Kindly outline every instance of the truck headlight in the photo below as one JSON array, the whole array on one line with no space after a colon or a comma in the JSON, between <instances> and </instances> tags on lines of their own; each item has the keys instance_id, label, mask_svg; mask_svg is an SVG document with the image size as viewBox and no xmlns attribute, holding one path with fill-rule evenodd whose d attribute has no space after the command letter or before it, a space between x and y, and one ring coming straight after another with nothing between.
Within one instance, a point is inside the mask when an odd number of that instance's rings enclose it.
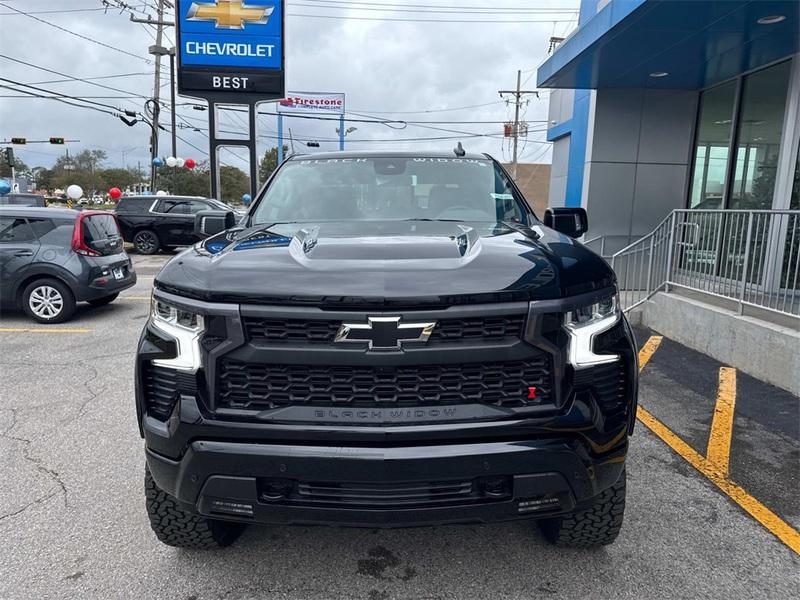
<instances>
[{"instance_id":1,"label":"truck headlight","mask_svg":"<svg viewBox=\"0 0 800 600\"><path fill-rule=\"evenodd\" d=\"M565 315L564 326L569 336L568 355L569 362L576 368L582 368L614 362L620 358L616 354L594 354L594 340L597 335L610 329L618 322L620 315L616 294L602 299L598 302L584 306L569 312Z\"/></svg>"},{"instance_id":2,"label":"truck headlight","mask_svg":"<svg viewBox=\"0 0 800 600\"><path fill-rule=\"evenodd\" d=\"M204 322L202 316L173 305L154 297L151 304L150 324L175 341L177 349L177 357L168 359L156 359L152 361L154 365L166 367L189 372L196 372L201 365L200 337L204 330Z\"/></svg>"}]
</instances>

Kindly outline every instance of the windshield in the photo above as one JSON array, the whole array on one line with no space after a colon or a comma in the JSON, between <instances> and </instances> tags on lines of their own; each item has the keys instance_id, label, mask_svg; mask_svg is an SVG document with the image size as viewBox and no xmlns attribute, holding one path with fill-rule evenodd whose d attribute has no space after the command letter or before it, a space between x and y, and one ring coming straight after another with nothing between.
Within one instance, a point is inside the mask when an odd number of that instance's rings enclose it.
<instances>
[{"instance_id":1,"label":"windshield","mask_svg":"<svg viewBox=\"0 0 800 600\"><path fill-rule=\"evenodd\" d=\"M514 191L507 177L491 160L456 158L389 158L304 159L288 161L278 172L253 212L252 223L387 220L413 220L420 219L483 222L526 222L524 202Z\"/></svg>"}]
</instances>

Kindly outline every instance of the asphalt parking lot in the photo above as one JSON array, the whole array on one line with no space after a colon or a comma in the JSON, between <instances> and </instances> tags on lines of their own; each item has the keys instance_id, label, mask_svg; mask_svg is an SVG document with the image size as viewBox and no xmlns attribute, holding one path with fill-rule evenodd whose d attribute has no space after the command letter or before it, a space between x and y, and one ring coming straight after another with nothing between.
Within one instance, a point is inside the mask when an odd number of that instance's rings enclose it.
<instances>
[{"instance_id":1,"label":"asphalt parking lot","mask_svg":"<svg viewBox=\"0 0 800 600\"><path fill-rule=\"evenodd\" d=\"M146 318L151 280L166 257L134 257L140 282L113 304L100 308L81 307L74 322L43 328L16 314L4 314L0 322L0 464L4 478L0 491L0 598L176 598L187 600L226 598L359 598L369 600L396 598L800 598L800 400L648 331L637 331L642 346L641 417L632 441L628 470L628 503L622 535L614 545L598 551L559 550L547 544L532 523L379 530L299 527L250 528L232 547L214 553L179 550L161 545L150 532L144 508L142 440L138 436L133 401L133 357L138 336Z\"/></svg>"}]
</instances>

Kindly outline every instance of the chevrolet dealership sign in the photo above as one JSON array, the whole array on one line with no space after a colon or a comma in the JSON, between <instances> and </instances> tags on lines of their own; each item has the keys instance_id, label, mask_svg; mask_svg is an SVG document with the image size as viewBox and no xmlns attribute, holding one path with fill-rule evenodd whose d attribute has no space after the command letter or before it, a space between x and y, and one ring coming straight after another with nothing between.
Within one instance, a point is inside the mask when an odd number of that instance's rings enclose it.
<instances>
[{"instance_id":1,"label":"chevrolet dealership sign","mask_svg":"<svg viewBox=\"0 0 800 600\"><path fill-rule=\"evenodd\" d=\"M179 93L191 96L222 96L229 99L246 96L259 96L266 100L284 96L284 8L282 0L178 0L177 6L179 83Z\"/></svg>"}]
</instances>

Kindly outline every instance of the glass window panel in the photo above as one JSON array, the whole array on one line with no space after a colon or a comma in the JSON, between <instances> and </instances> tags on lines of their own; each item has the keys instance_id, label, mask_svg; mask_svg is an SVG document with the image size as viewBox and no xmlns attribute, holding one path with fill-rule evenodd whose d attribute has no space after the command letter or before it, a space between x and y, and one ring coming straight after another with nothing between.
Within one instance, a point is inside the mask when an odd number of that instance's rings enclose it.
<instances>
[{"instance_id":1,"label":"glass window panel","mask_svg":"<svg viewBox=\"0 0 800 600\"><path fill-rule=\"evenodd\" d=\"M721 208L728 163L728 151L730 142L736 87L736 82L730 82L705 91L701 94L695 153L694 171L690 201L691 208L712 209Z\"/></svg>"},{"instance_id":2,"label":"glass window panel","mask_svg":"<svg viewBox=\"0 0 800 600\"><path fill-rule=\"evenodd\" d=\"M773 197L791 63L787 61L744 77L735 158L734 180L731 187L730 208L758 210L772 208Z\"/></svg>"}]
</instances>

